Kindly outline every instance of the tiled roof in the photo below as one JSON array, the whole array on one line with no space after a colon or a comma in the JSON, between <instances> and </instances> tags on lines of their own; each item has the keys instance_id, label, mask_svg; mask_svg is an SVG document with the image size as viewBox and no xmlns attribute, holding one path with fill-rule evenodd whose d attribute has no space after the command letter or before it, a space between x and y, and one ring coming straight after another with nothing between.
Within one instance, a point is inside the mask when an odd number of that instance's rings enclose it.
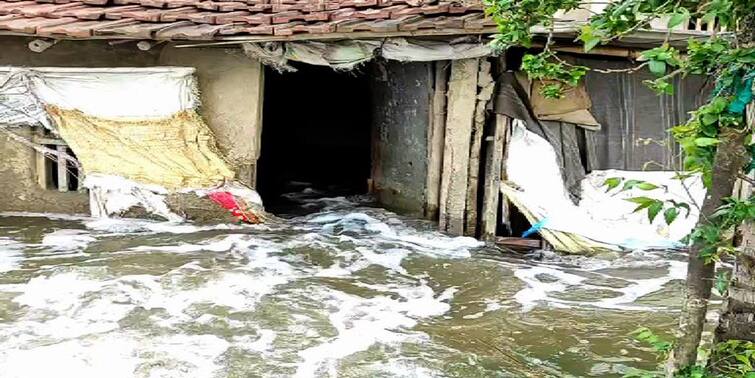
<instances>
[{"instance_id":1,"label":"tiled roof","mask_svg":"<svg viewBox=\"0 0 755 378\"><path fill-rule=\"evenodd\" d=\"M70 38L123 38L189 40L214 40L232 36L288 36L299 34L310 36L339 33L372 32L384 35L418 32L430 34L434 31L456 34L478 33L493 26L492 20L484 17L481 0L219 0L0 0L0 33L17 33L47 37Z\"/></svg>"}]
</instances>

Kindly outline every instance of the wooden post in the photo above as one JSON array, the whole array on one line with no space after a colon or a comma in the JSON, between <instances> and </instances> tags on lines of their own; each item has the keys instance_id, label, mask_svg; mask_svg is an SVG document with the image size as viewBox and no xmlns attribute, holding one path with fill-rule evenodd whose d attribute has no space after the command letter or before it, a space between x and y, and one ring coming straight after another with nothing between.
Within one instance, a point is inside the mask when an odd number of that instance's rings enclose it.
<instances>
[{"instance_id":1,"label":"wooden post","mask_svg":"<svg viewBox=\"0 0 755 378\"><path fill-rule=\"evenodd\" d=\"M57 173L58 191L63 192L68 192L68 170L67 168L68 160L60 157L58 157L56 162L57 168ZM67 153L67 147L64 145L57 145L56 148L57 151L64 154Z\"/></svg>"},{"instance_id":2,"label":"wooden post","mask_svg":"<svg viewBox=\"0 0 755 378\"><path fill-rule=\"evenodd\" d=\"M491 64L485 59L481 59L478 74L478 92L474 118L468 175L465 228L465 235L477 237L478 207L478 193L481 149L486 121L486 109L492 95L494 87L494 83L491 73Z\"/></svg>"},{"instance_id":3,"label":"wooden post","mask_svg":"<svg viewBox=\"0 0 755 378\"><path fill-rule=\"evenodd\" d=\"M434 63L434 91L432 99L432 116L428 133L428 162L427 171L426 202L427 200L425 215L427 219L437 219L440 202L440 195L441 173L443 166L443 153L445 132L446 114L446 96L448 75L447 70L450 65L450 61L439 61Z\"/></svg>"},{"instance_id":4,"label":"wooden post","mask_svg":"<svg viewBox=\"0 0 755 378\"><path fill-rule=\"evenodd\" d=\"M38 151L35 151L35 164L36 176L38 184L41 189L48 189L47 170L46 158L44 154ZM35 127L34 130L35 136L39 138L44 138L44 129L41 127Z\"/></svg>"},{"instance_id":5,"label":"wooden post","mask_svg":"<svg viewBox=\"0 0 755 378\"><path fill-rule=\"evenodd\" d=\"M439 221L441 229L455 235L462 235L464 230L464 215L470 151L470 143L475 106L477 83L478 59L464 59L452 61L448 95L448 110L444 142L443 169L441 180L440 207L440 217Z\"/></svg>"},{"instance_id":6,"label":"wooden post","mask_svg":"<svg viewBox=\"0 0 755 378\"><path fill-rule=\"evenodd\" d=\"M500 175L502 181L508 179L506 167L508 158L508 148L510 143L513 125L513 120L507 117L506 127L504 127L503 148L503 152ZM500 223L504 225L511 235L511 219L510 215L511 213L509 201L506 197L502 195L500 203L501 211L501 216Z\"/></svg>"},{"instance_id":7,"label":"wooden post","mask_svg":"<svg viewBox=\"0 0 755 378\"><path fill-rule=\"evenodd\" d=\"M495 241L497 222L498 203L499 201L505 138L511 123L511 119L506 115L496 115L494 130L492 136L488 137L488 145L485 161L483 199L481 217L481 239L490 242Z\"/></svg>"}]
</instances>

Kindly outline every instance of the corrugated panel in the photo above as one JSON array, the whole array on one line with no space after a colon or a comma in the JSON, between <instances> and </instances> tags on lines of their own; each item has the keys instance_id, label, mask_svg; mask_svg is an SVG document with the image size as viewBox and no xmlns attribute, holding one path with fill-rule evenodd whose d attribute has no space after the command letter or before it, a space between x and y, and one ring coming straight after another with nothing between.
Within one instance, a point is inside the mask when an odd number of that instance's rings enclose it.
<instances>
[{"instance_id":1,"label":"corrugated panel","mask_svg":"<svg viewBox=\"0 0 755 378\"><path fill-rule=\"evenodd\" d=\"M623 73L604 74L593 72L587 73L586 84L593 103L592 111L595 117L602 125L602 129L596 134L596 148L598 169L657 170L680 169L680 151L667 129L684 122L688 117L688 112L700 105L707 95L704 78L700 77L689 77L675 80L675 95L657 95L646 86L642 81L655 78L645 70L633 74ZM631 67L632 63L627 61L591 59L580 58L577 63L592 67L617 69Z\"/></svg>"}]
</instances>

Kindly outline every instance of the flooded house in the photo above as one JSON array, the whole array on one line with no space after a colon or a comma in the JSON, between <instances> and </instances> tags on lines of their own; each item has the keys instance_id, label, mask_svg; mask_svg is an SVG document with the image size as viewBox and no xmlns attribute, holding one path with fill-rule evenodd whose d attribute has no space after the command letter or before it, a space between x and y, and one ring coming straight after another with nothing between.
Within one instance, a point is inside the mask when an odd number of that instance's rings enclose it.
<instances>
[{"instance_id":1,"label":"flooded house","mask_svg":"<svg viewBox=\"0 0 755 378\"><path fill-rule=\"evenodd\" d=\"M587 13L574 12L560 15L555 30L540 30L557 41L553 48L566 54L575 63L604 70L592 73L562 100L547 100L518 70L523 50L515 49L496 55L488 44L496 29L479 2L433 0L265 1L122 0L0 1L0 74L5 78L0 93L1 128L0 211L148 215L167 220L205 218L215 202L177 198L165 208L158 201L174 193L213 188L228 182L246 190L247 202L273 209L292 188L334 189L340 194L372 194L380 206L416 217L437 220L441 231L506 243L533 245L530 241L512 238L545 219L554 228L577 212L587 213L584 226L542 235L554 248L566 251L616 249L628 236L597 237L610 222L595 227L590 209L605 207L621 214L624 207L601 206L601 183L611 175L632 175L610 171L672 171L680 166L679 150L665 130L681 122L705 98L705 79L692 77L675 81L675 95L657 96L642 84L651 74L611 71L636 65L639 49L662 42L669 30L643 30L618 42L584 53L572 42ZM694 23L669 32L678 40L707 36L716 25ZM122 177L170 189L166 192L105 179L85 181L88 171ZM634 233L651 232L661 246L663 238L683 232L646 224ZM142 210L129 214L131 204Z\"/></svg>"},{"instance_id":2,"label":"flooded house","mask_svg":"<svg viewBox=\"0 0 755 378\"><path fill-rule=\"evenodd\" d=\"M668 32L663 21L587 54L573 40L590 11L562 14L552 30L539 30L534 51L550 36L564 60L596 68L561 100L546 99L519 70L524 48L497 54L488 47L496 29L477 0L0 0L0 378L424 377L532 377L617 376L658 368L657 354L628 335L641 326L667 335L678 322L687 255L671 249L696 219L694 211L670 225L632 212L634 190L605 192L606 178L640 179L665 186L652 195L686 198L705 195L699 179L671 180L680 165L679 150L667 132L708 96L706 78L675 79L675 95L657 96L643 85L650 72L616 72L637 65L638 51L661 42L709 36L716 26L697 20ZM523 255L500 246L542 249ZM596 0L594 12L606 4Z\"/></svg>"}]
</instances>

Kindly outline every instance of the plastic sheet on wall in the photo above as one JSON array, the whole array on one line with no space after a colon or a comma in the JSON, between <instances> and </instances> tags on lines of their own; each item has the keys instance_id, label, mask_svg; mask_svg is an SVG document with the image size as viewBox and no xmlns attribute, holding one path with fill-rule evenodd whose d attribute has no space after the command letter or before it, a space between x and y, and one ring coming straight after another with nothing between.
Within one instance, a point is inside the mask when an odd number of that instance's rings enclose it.
<instances>
[{"instance_id":1,"label":"plastic sheet on wall","mask_svg":"<svg viewBox=\"0 0 755 378\"><path fill-rule=\"evenodd\" d=\"M214 138L209 128L194 110L185 110L168 117L157 119L125 120L94 117L77 110L66 110L50 105L48 111L54 122L60 135L77 155L86 172L121 176L141 183L158 185L171 190L186 188L199 188L215 186L233 179L234 173L216 150Z\"/></svg>"},{"instance_id":2,"label":"plastic sheet on wall","mask_svg":"<svg viewBox=\"0 0 755 378\"><path fill-rule=\"evenodd\" d=\"M517 120L513 125L506 166L508 180L515 185L502 184L502 191L528 219L531 224L542 222L541 235L558 250L574 253L592 253L609 250L671 248L683 246L679 240L692 230L697 221L699 214L693 205L689 216L681 217L670 226L666 225L663 217L659 216L651 223L644 212L633 213L634 206L626 198L643 195L664 200L673 200L689 203L701 203L706 193L700 177L692 177L681 182L673 178L675 172L610 171L594 171L581 182L582 201L576 206L571 200L561 177L552 146L544 139L526 129L521 121ZM619 177L649 181L664 188L651 192L631 190L620 193L607 193L602 185L607 177Z\"/></svg>"},{"instance_id":3,"label":"plastic sheet on wall","mask_svg":"<svg viewBox=\"0 0 755 378\"><path fill-rule=\"evenodd\" d=\"M384 40L347 40L323 42L314 41L286 42L242 43L242 48L246 55L283 72L296 70L287 61L295 61L315 65L328 66L337 70L350 70L361 64L379 56L389 60L407 61L430 61L464 59L481 57L491 55L491 48L484 42L466 42L450 43L446 41L438 41L402 38L389 38Z\"/></svg>"}]
</instances>

